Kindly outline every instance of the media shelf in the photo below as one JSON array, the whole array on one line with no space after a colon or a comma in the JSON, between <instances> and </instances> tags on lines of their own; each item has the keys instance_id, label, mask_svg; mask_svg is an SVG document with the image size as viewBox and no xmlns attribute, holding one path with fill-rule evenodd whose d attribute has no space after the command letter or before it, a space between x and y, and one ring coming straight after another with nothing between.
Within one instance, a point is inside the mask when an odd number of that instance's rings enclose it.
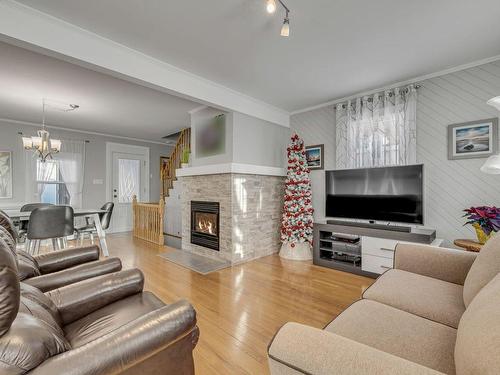
<instances>
[{"instance_id":1,"label":"media shelf","mask_svg":"<svg viewBox=\"0 0 500 375\"><path fill-rule=\"evenodd\" d=\"M313 264L374 278L393 267L394 251L398 243L421 243L439 246L442 241L435 239L435 230L413 228L409 231L392 230L393 227L376 225L359 225L343 222L332 224L328 223L324 224L314 223L314 232Z\"/></svg>"}]
</instances>

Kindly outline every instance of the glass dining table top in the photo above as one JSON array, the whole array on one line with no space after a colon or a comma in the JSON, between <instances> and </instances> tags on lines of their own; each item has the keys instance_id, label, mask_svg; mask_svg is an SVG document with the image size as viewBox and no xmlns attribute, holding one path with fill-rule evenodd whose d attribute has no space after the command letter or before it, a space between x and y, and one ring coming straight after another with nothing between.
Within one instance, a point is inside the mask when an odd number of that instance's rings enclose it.
<instances>
[{"instance_id":1,"label":"glass dining table top","mask_svg":"<svg viewBox=\"0 0 500 375\"><path fill-rule=\"evenodd\" d=\"M32 211L28 211L22 212L20 210L4 209L6 210L2 210L12 219L17 220L29 220L30 215ZM82 216L88 216L98 214L103 214L107 212L105 210L84 208L80 209L75 208L74 211L74 215L75 217Z\"/></svg>"}]
</instances>

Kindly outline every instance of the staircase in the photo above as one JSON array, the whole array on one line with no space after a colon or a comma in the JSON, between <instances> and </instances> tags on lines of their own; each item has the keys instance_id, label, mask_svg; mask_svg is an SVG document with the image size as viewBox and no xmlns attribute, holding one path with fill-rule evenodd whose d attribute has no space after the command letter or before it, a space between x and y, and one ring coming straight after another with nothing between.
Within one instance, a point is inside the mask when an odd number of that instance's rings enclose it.
<instances>
[{"instance_id":1,"label":"staircase","mask_svg":"<svg viewBox=\"0 0 500 375\"><path fill-rule=\"evenodd\" d=\"M171 154L168 162L165 169L161 171L161 190L160 192L162 200L169 196L170 192L174 185L174 181L177 181L176 174L176 169L180 168L181 164L182 155L185 149L190 149L191 128L186 128L181 131L179 137L175 146Z\"/></svg>"}]
</instances>

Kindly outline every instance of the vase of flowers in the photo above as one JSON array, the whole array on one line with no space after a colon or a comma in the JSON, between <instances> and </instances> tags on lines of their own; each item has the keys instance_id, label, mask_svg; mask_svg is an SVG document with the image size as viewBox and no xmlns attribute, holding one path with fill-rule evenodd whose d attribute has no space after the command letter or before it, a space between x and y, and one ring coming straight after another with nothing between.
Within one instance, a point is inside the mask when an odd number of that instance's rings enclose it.
<instances>
[{"instance_id":1,"label":"vase of flowers","mask_svg":"<svg viewBox=\"0 0 500 375\"><path fill-rule=\"evenodd\" d=\"M479 244L484 244L490 238L492 234L500 230L500 209L495 207L482 206L480 207L473 207L464 210L465 214L463 216L467 218L467 222L463 225L469 224L473 226L476 232L477 237Z\"/></svg>"}]
</instances>

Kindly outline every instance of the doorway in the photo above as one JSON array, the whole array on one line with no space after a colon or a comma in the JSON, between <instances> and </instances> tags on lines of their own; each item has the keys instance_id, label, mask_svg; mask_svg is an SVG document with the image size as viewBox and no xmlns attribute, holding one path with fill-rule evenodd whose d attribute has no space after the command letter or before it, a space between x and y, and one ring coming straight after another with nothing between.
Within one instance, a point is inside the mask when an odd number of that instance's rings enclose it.
<instances>
[{"instance_id":1,"label":"doorway","mask_svg":"<svg viewBox=\"0 0 500 375\"><path fill-rule=\"evenodd\" d=\"M115 204L110 227L110 232L125 232L132 231L133 227L133 210L132 208L133 196L136 195L138 201L145 202L149 201L149 148L146 147L106 142L107 168L106 187L107 201L111 201Z\"/></svg>"}]
</instances>

